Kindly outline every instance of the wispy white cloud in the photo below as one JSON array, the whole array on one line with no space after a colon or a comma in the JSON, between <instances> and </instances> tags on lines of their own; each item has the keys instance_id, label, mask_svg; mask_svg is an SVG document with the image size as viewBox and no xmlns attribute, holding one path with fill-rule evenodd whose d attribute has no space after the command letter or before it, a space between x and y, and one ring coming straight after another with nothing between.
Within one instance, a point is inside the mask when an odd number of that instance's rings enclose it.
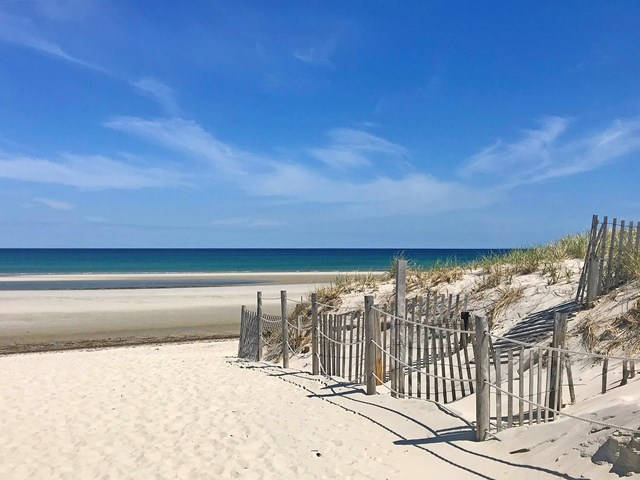
<instances>
[{"instance_id":1,"label":"wispy white cloud","mask_svg":"<svg viewBox=\"0 0 640 480\"><path fill-rule=\"evenodd\" d=\"M178 118L145 119L136 117L117 117L105 123L106 127L138 136L167 147L191 155L195 159L209 163L224 172L241 173L246 162L252 159L257 161L257 157L250 153L229 145L219 140L204 130L200 125L195 122Z\"/></svg>"},{"instance_id":2,"label":"wispy white cloud","mask_svg":"<svg viewBox=\"0 0 640 480\"><path fill-rule=\"evenodd\" d=\"M149 77L145 77L138 80L130 82L133 87L141 94L149 98L159 104L167 114L174 116L179 113L179 109L174 90L167 85L155 79Z\"/></svg>"},{"instance_id":3,"label":"wispy white cloud","mask_svg":"<svg viewBox=\"0 0 640 480\"><path fill-rule=\"evenodd\" d=\"M329 58L329 53L325 50L313 48L309 48L302 50L296 50L293 55L296 59L305 63L313 66L317 66L332 67L333 65Z\"/></svg>"},{"instance_id":4,"label":"wispy white cloud","mask_svg":"<svg viewBox=\"0 0 640 480\"><path fill-rule=\"evenodd\" d=\"M187 184L185 176L174 171L160 169L135 166L103 156L89 156L67 155L58 161L21 156L8 156L3 153L0 157L0 178L47 184L57 184L89 189L137 189L149 187L161 187L183 185Z\"/></svg>"},{"instance_id":5,"label":"wispy white cloud","mask_svg":"<svg viewBox=\"0 0 640 480\"><path fill-rule=\"evenodd\" d=\"M503 188L511 188L519 184L539 182L550 178L563 177L593 170L633 153L640 153L640 119L617 120L602 129L567 138L571 123L568 118L558 117L551 117L542 121L538 129L526 130L520 139L510 143L500 141L472 156L460 170L461 175L466 178L476 177L482 175L487 176L496 183L503 183Z\"/></svg>"},{"instance_id":6,"label":"wispy white cloud","mask_svg":"<svg viewBox=\"0 0 640 480\"><path fill-rule=\"evenodd\" d=\"M85 20L89 17L97 16L101 10L101 0L33 0L33 2L36 12L50 20L67 23L73 23Z\"/></svg>"},{"instance_id":7,"label":"wispy white cloud","mask_svg":"<svg viewBox=\"0 0 640 480\"><path fill-rule=\"evenodd\" d=\"M408 153L406 148L364 131L346 128L332 129L328 135L331 143L326 147L309 149L309 153L315 158L334 168L343 169L370 165L371 161L381 158L391 160L401 160L407 157Z\"/></svg>"},{"instance_id":8,"label":"wispy white cloud","mask_svg":"<svg viewBox=\"0 0 640 480\"><path fill-rule=\"evenodd\" d=\"M264 227L270 227L281 226L285 224L283 221L274 220L265 218L237 217L232 218L220 219L209 222L211 226L222 227L245 227L249 228Z\"/></svg>"},{"instance_id":9,"label":"wispy white cloud","mask_svg":"<svg viewBox=\"0 0 640 480\"><path fill-rule=\"evenodd\" d=\"M262 175L259 180L260 188L255 190L254 195L273 196L291 199L297 202L318 203L337 206L337 214L362 217L372 217L396 214L428 214L465 209L480 208L496 200L498 194L494 191L478 189L455 182L444 181L424 173L411 173L398 178L383 176L363 181L350 178L335 179L324 174L300 165L281 164L273 172Z\"/></svg>"},{"instance_id":10,"label":"wispy white cloud","mask_svg":"<svg viewBox=\"0 0 640 480\"><path fill-rule=\"evenodd\" d=\"M108 73L101 67L96 65L82 60L70 54L59 45L44 39L35 31L36 29L30 20L20 17L7 15L0 12L0 41L16 44L57 58L62 60L105 73Z\"/></svg>"},{"instance_id":11,"label":"wispy white cloud","mask_svg":"<svg viewBox=\"0 0 640 480\"><path fill-rule=\"evenodd\" d=\"M226 185L231 184L248 195L256 197L275 197L286 201L336 205L336 215L374 216L395 213L429 213L484 206L495 198L492 192L482 191L454 182L443 181L423 173L411 173L398 178L382 175L362 181L359 176L345 175L343 168L335 169L318 168L299 162L287 161L253 153L227 144L206 131L197 123L180 119L158 119L148 120L124 116L107 122L107 126L135 135L186 154L213 168L219 181L222 173ZM397 160L405 158L408 154L405 148L369 133L351 129L336 129L329 132L332 147L312 153L327 163L342 167L347 162L353 166L367 165L381 156Z\"/></svg>"},{"instance_id":12,"label":"wispy white cloud","mask_svg":"<svg viewBox=\"0 0 640 480\"><path fill-rule=\"evenodd\" d=\"M322 44L318 46L298 49L293 52L293 57L298 60L311 66L318 67L326 67L333 68L333 64L330 57L332 56L336 49L338 43L336 36L332 36Z\"/></svg>"},{"instance_id":13,"label":"wispy white cloud","mask_svg":"<svg viewBox=\"0 0 640 480\"><path fill-rule=\"evenodd\" d=\"M75 208L74 205L64 201L48 198L39 197L41 198L35 198L34 201L42 204L52 209L59 210L71 210Z\"/></svg>"}]
</instances>

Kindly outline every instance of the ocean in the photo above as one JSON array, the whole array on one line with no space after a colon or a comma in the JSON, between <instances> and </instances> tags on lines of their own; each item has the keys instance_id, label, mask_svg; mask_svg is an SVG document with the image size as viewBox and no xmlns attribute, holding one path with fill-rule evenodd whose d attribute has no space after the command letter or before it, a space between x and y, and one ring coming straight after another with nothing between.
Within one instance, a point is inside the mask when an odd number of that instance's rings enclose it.
<instances>
[{"instance_id":1,"label":"ocean","mask_svg":"<svg viewBox=\"0 0 640 480\"><path fill-rule=\"evenodd\" d=\"M428 266L451 258L461 262L470 262L490 253L503 253L509 251L502 249L0 249L0 274L71 274L94 273L170 273L247 272L369 271L379 271L388 269L394 257L401 254L415 265Z\"/></svg>"},{"instance_id":2,"label":"ocean","mask_svg":"<svg viewBox=\"0 0 640 480\"><path fill-rule=\"evenodd\" d=\"M189 273L244 272L384 271L388 270L394 257L401 254L415 265L427 267L439 261L454 260L461 262L470 262L490 253L503 253L509 251L501 249L0 249L0 276L32 274L149 273ZM203 287L253 283L249 280L229 278L196 278L96 280L89 277L87 279L50 281L11 281L7 278L0 283L0 290L44 289L160 288Z\"/></svg>"}]
</instances>

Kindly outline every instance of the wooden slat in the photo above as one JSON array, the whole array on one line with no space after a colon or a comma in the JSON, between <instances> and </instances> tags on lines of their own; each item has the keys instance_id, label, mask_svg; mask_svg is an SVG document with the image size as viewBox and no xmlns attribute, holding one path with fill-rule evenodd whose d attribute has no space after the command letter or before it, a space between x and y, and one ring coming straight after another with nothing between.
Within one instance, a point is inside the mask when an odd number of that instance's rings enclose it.
<instances>
[{"instance_id":1,"label":"wooden slat","mask_svg":"<svg viewBox=\"0 0 640 480\"><path fill-rule=\"evenodd\" d=\"M407 338L408 342L408 357L407 361L409 366L413 366L413 361L414 333L415 329L413 323L411 324L407 324L408 334ZM411 368L407 368L408 380L408 396L412 397L413 393L413 372ZM411 321L411 322L415 322L415 301L412 301L410 305L409 313L408 315Z\"/></svg>"},{"instance_id":2,"label":"wooden slat","mask_svg":"<svg viewBox=\"0 0 640 480\"><path fill-rule=\"evenodd\" d=\"M353 343L354 339L353 337L354 331L353 315L351 313L349 323L349 338L348 343L349 341L348 365L348 377L349 381L353 381L353 361L354 347Z\"/></svg>"},{"instance_id":3,"label":"wooden slat","mask_svg":"<svg viewBox=\"0 0 640 480\"><path fill-rule=\"evenodd\" d=\"M501 379L501 351L499 347L494 350L494 360L495 370L496 374L495 383L497 387L502 388ZM497 430L499 433L502 429L502 393L500 390L496 390L496 420Z\"/></svg>"},{"instance_id":4,"label":"wooden slat","mask_svg":"<svg viewBox=\"0 0 640 480\"><path fill-rule=\"evenodd\" d=\"M334 372L336 376L341 376L341 347L340 343L335 343L334 341L335 363L335 372ZM341 342L341 331L340 327L342 315L336 314L334 316L334 322L333 326L334 330L334 340L337 342Z\"/></svg>"},{"instance_id":5,"label":"wooden slat","mask_svg":"<svg viewBox=\"0 0 640 480\"><path fill-rule=\"evenodd\" d=\"M430 371L430 364L431 362L429 349L430 339L430 331L427 326L429 322L430 306L430 294L428 291L425 302L425 315L423 331L424 335L424 356L425 368L427 375L425 375L426 391L426 398L429 399L431 398L431 379L429 375Z\"/></svg>"},{"instance_id":6,"label":"wooden slat","mask_svg":"<svg viewBox=\"0 0 640 480\"><path fill-rule=\"evenodd\" d=\"M439 344L439 352L441 363L442 389L445 404L448 403L447 386L445 378L447 376L446 372L445 363L445 359L444 336L442 330L438 330ZM438 326L442 327L443 326L445 306L445 296L441 294L440 308L438 318Z\"/></svg>"},{"instance_id":7,"label":"wooden slat","mask_svg":"<svg viewBox=\"0 0 640 480\"><path fill-rule=\"evenodd\" d=\"M533 405L531 402L535 401L534 400L533 394L534 390L534 351L532 348L529 353L528 386L528 399L530 403L528 405L528 424L532 426L533 420Z\"/></svg>"},{"instance_id":8,"label":"wooden slat","mask_svg":"<svg viewBox=\"0 0 640 480\"><path fill-rule=\"evenodd\" d=\"M537 392L536 403L538 404L536 414L536 422L538 425L541 421L541 416L542 412L541 408L542 400L542 379L543 375L542 362L542 351L538 349L536 353L537 357Z\"/></svg>"},{"instance_id":9,"label":"wooden slat","mask_svg":"<svg viewBox=\"0 0 640 480\"><path fill-rule=\"evenodd\" d=\"M447 330L446 335L447 354L449 366L449 373L452 397L452 401L455 401L457 397L456 390L456 383L453 379L455 378L451 340L451 333ZM452 295L449 294L447 307L445 320L445 324L446 328L451 328Z\"/></svg>"},{"instance_id":10,"label":"wooden slat","mask_svg":"<svg viewBox=\"0 0 640 480\"><path fill-rule=\"evenodd\" d=\"M347 375L346 370L346 344L347 340L346 333L346 315L341 315L342 343L343 341L342 350L342 355L341 376L345 379Z\"/></svg>"},{"instance_id":11,"label":"wooden slat","mask_svg":"<svg viewBox=\"0 0 640 480\"><path fill-rule=\"evenodd\" d=\"M607 390L607 384L608 364L608 359L605 358L603 361L602 372L602 394L605 394Z\"/></svg>"},{"instance_id":12,"label":"wooden slat","mask_svg":"<svg viewBox=\"0 0 640 480\"><path fill-rule=\"evenodd\" d=\"M620 226L619 237L617 254L615 268L615 280L614 287L618 286L621 280L623 258L625 242L625 232L626 234L625 225L625 220L620 220Z\"/></svg>"},{"instance_id":13,"label":"wooden slat","mask_svg":"<svg viewBox=\"0 0 640 480\"><path fill-rule=\"evenodd\" d=\"M507 424L508 428L513 427L513 389L514 385L513 370L513 354L512 350L508 350L508 363L507 368L508 380L508 386L507 390L509 394L507 398Z\"/></svg>"},{"instance_id":14,"label":"wooden slat","mask_svg":"<svg viewBox=\"0 0 640 480\"><path fill-rule=\"evenodd\" d=\"M371 345L373 352L375 372L375 376L374 380L376 385L383 385L384 373L382 365L382 358L383 354L379 347L374 346L376 345ZM375 311L373 330L373 339L377 345L381 345L381 328L380 313Z\"/></svg>"},{"instance_id":15,"label":"wooden slat","mask_svg":"<svg viewBox=\"0 0 640 480\"><path fill-rule=\"evenodd\" d=\"M422 343L421 339L423 331L421 326L416 325L416 364L419 371L416 379L417 383L416 390L417 388L417 397L420 398L422 397L422 371L423 367L422 362ZM423 303L423 299L421 295L418 299L418 305L417 315L415 319L414 319L418 324L422 324Z\"/></svg>"},{"instance_id":16,"label":"wooden slat","mask_svg":"<svg viewBox=\"0 0 640 480\"><path fill-rule=\"evenodd\" d=\"M561 411L563 404L563 383L564 361L565 355L563 352L559 352L558 359L558 373L557 396L557 405L556 410ZM558 345L559 348L565 348L567 323L568 313L560 313L560 321Z\"/></svg>"},{"instance_id":17,"label":"wooden slat","mask_svg":"<svg viewBox=\"0 0 640 480\"><path fill-rule=\"evenodd\" d=\"M333 352L332 348L333 344L329 339L332 338L331 320L331 316L329 313L327 316L327 322L326 326L327 328L326 334L328 338L326 339L327 343L326 342L327 354L327 366L329 375L333 375Z\"/></svg>"},{"instance_id":18,"label":"wooden slat","mask_svg":"<svg viewBox=\"0 0 640 480\"><path fill-rule=\"evenodd\" d=\"M549 367L550 375L548 399L546 406L552 409L556 409L558 401L558 391L559 369L558 371L559 363L559 357L557 351L554 350L550 352L550 358ZM554 326L552 342L551 346L555 348L559 346L560 315L557 311L554 317ZM549 412L551 418L555 418L554 412Z\"/></svg>"},{"instance_id":19,"label":"wooden slat","mask_svg":"<svg viewBox=\"0 0 640 480\"><path fill-rule=\"evenodd\" d=\"M357 313L354 318L356 331L355 334L356 339L355 354L354 364L355 376L356 381L362 382L361 376L360 363L361 347L360 343L361 338L360 317L360 313Z\"/></svg>"},{"instance_id":20,"label":"wooden slat","mask_svg":"<svg viewBox=\"0 0 640 480\"><path fill-rule=\"evenodd\" d=\"M473 345L468 343L465 338L463 350L464 361L466 368L467 373L467 377L469 380L469 390L470 394L474 394L473 379L471 369L471 367L468 350L469 350L469 345ZM459 322L462 328L466 327L464 321L460 318Z\"/></svg>"},{"instance_id":21,"label":"wooden slat","mask_svg":"<svg viewBox=\"0 0 640 480\"><path fill-rule=\"evenodd\" d=\"M438 366L437 359L438 361L437 339L438 331L432 329L430 332L431 338L431 352L433 368L433 372L436 376L438 373ZM435 400L439 402L439 383L437 378L434 378L434 390ZM434 310L437 302L437 298L434 294Z\"/></svg>"},{"instance_id":22,"label":"wooden slat","mask_svg":"<svg viewBox=\"0 0 640 480\"><path fill-rule=\"evenodd\" d=\"M524 347L520 346L519 357L518 371L519 381L519 388L518 392L519 400L518 410L519 414L519 426L525 425L524 424L524 371L523 367L524 361Z\"/></svg>"},{"instance_id":23,"label":"wooden slat","mask_svg":"<svg viewBox=\"0 0 640 480\"><path fill-rule=\"evenodd\" d=\"M608 232L608 217L604 215L603 220L603 233L602 238L600 244L600 248L599 257L600 263L598 283L598 287L597 289L598 295L602 294L605 287L604 282L605 284L605 263L607 248L607 244L608 240L607 236Z\"/></svg>"},{"instance_id":24,"label":"wooden slat","mask_svg":"<svg viewBox=\"0 0 640 480\"><path fill-rule=\"evenodd\" d=\"M576 301L581 303L584 299L584 295L586 288L588 269L588 261L596 247L596 243L598 219L597 215L593 215L592 219L592 223L589 236L589 242L585 256L583 266L579 280L576 298Z\"/></svg>"},{"instance_id":25,"label":"wooden slat","mask_svg":"<svg viewBox=\"0 0 640 480\"><path fill-rule=\"evenodd\" d=\"M389 338L388 351L391 352L391 355L395 356L396 352L396 319L391 315L391 325L389 328ZM394 391L396 387L396 382L395 373L396 369L395 364L395 360L390 357L388 358L389 364L389 380L391 383L391 387ZM395 308L392 303L389 311L391 312L395 311ZM391 392L391 396L394 397L395 393Z\"/></svg>"},{"instance_id":26,"label":"wooden slat","mask_svg":"<svg viewBox=\"0 0 640 480\"><path fill-rule=\"evenodd\" d=\"M383 350L382 357L382 374L383 374L381 378L385 381L387 381L387 362L388 356L383 352L387 350L388 327L387 322L387 313L381 315L381 324L382 346ZM387 312L387 305L383 305L382 311Z\"/></svg>"},{"instance_id":27,"label":"wooden slat","mask_svg":"<svg viewBox=\"0 0 640 480\"><path fill-rule=\"evenodd\" d=\"M551 387L551 380L552 376L551 372L552 362L551 360L552 354L550 350L547 350L547 373L546 378L545 401L545 407L549 406L549 398ZM548 408L545 408L544 419L545 423L550 420L549 416L549 412Z\"/></svg>"},{"instance_id":28,"label":"wooden slat","mask_svg":"<svg viewBox=\"0 0 640 480\"><path fill-rule=\"evenodd\" d=\"M362 345L360 357L360 373L363 378L362 383L366 382L365 361L365 347L366 346ZM364 314L360 315L359 312L358 317L360 321L360 327L362 331L361 338L364 342L365 336L365 327L366 329Z\"/></svg>"},{"instance_id":29,"label":"wooden slat","mask_svg":"<svg viewBox=\"0 0 640 480\"><path fill-rule=\"evenodd\" d=\"M406 282L407 260L399 259L396 266L396 287L395 291L396 305L396 316L402 319L406 319ZM406 338L405 334L406 322L402 322L398 327L396 334L397 335L396 344L397 351L396 357L402 362L406 362ZM405 388L405 366L399 363L395 365L397 378L396 385L396 389L400 398L404 398Z\"/></svg>"},{"instance_id":30,"label":"wooden slat","mask_svg":"<svg viewBox=\"0 0 640 480\"><path fill-rule=\"evenodd\" d=\"M623 370L622 371L622 377L620 385L625 385L627 384L628 374L628 363L625 359L625 361L623 361L622 366Z\"/></svg>"},{"instance_id":31,"label":"wooden slat","mask_svg":"<svg viewBox=\"0 0 640 480\"><path fill-rule=\"evenodd\" d=\"M459 313L460 297L459 293L456 297L455 306L452 319L451 324L454 329L453 338L458 366L458 377L460 380L464 379L463 372L463 368L460 351L461 351L461 342L458 335L457 330L460 324L459 319ZM461 397L466 397L464 383L459 381L459 385L461 393Z\"/></svg>"},{"instance_id":32,"label":"wooden slat","mask_svg":"<svg viewBox=\"0 0 640 480\"><path fill-rule=\"evenodd\" d=\"M615 245L616 235L617 220L618 219L614 218L612 224L611 237L611 241L609 247L609 252L607 266L607 271L605 283L605 291L609 291L612 285L613 263L613 258Z\"/></svg>"}]
</instances>

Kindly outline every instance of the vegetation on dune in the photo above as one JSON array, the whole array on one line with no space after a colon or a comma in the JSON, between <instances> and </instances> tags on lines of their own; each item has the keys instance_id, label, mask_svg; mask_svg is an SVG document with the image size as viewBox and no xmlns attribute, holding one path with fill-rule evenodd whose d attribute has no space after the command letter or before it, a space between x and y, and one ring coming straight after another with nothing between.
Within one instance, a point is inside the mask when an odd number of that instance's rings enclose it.
<instances>
[{"instance_id":1,"label":"vegetation on dune","mask_svg":"<svg viewBox=\"0 0 640 480\"><path fill-rule=\"evenodd\" d=\"M408 290L437 288L441 284L451 283L461 279L465 273L475 270L480 270L484 280L478 285L478 291L486 290L497 287L504 283L510 284L514 276L530 274L539 272L546 277L549 285L556 284L563 278L569 279L570 273L564 265L564 261L570 259L584 259L589 241L588 233L565 236L556 241L543 245L514 249L502 254L488 254L473 262L466 263L453 258L439 261L428 267L418 266L410 262L408 266L407 278ZM386 279L394 279L397 272L397 259L404 258L402 254L393 258ZM636 266L640 273L640 260Z\"/></svg>"},{"instance_id":2,"label":"vegetation on dune","mask_svg":"<svg viewBox=\"0 0 640 480\"><path fill-rule=\"evenodd\" d=\"M481 268L485 277L480 289L494 288L504 282L509 283L514 275L525 275L540 271L542 275L547 277L547 281L549 285L557 283L563 276L568 278L569 272L564 268L563 261L571 259L584 259L589 243L588 233L565 236L556 241L543 245L526 248L515 249L505 254L485 256L473 264L475 268Z\"/></svg>"},{"instance_id":3,"label":"vegetation on dune","mask_svg":"<svg viewBox=\"0 0 640 480\"><path fill-rule=\"evenodd\" d=\"M626 277L627 277L631 280L640 280L640 254L627 253L622 257L623 267L623 271Z\"/></svg>"},{"instance_id":4,"label":"vegetation on dune","mask_svg":"<svg viewBox=\"0 0 640 480\"><path fill-rule=\"evenodd\" d=\"M514 277L533 274L541 275L549 286L564 280L568 282L575 280L575 266L565 263L566 260L584 260L589 242L589 235L585 233L566 236L544 245L514 249L503 254L486 255L473 262L462 262L454 258L439 261L430 266L421 266L409 261L407 275L407 292L435 291L442 287L464 279L466 291L479 300L492 322L524 298L524 288L517 282L513 282ZM604 326L588 316L576 326L586 348L592 350L597 347L603 354L622 349L630 353L640 353L640 340L635 333L640 325L640 301L630 311ZM383 302L397 273L397 260L406 258L402 253L393 258L387 272L382 276L371 273L342 274L337 276L333 282L316 290L320 312L342 307L346 296L352 294L377 294ZM305 303L298 304L290 316L291 320L303 316L303 336L290 341L301 351L309 350L311 314L311 306L308 298ZM640 255L623 252L619 255L614 254L615 262L622 262L626 280L640 280ZM355 309L362 310L362 303ZM386 282L386 287L382 289L383 295L379 293Z\"/></svg>"},{"instance_id":5,"label":"vegetation on dune","mask_svg":"<svg viewBox=\"0 0 640 480\"><path fill-rule=\"evenodd\" d=\"M588 351L594 351L598 353L607 354L621 351L628 355L637 355L640 351L640 337L638 333L640 326L640 301L637 301L634 306L625 313L608 322L604 322L600 319L592 316L588 316L583 319L577 327L577 331L581 338L583 344Z\"/></svg>"},{"instance_id":6,"label":"vegetation on dune","mask_svg":"<svg viewBox=\"0 0 640 480\"><path fill-rule=\"evenodd\" d=\"M505 287L501 287L497 289L497 298L489 309L489 318L492 322L500 313L505 311L508 307L523 297L524 293L524 288L520 287L515 287L507 286Z\"/></svg>"}]
</instances>

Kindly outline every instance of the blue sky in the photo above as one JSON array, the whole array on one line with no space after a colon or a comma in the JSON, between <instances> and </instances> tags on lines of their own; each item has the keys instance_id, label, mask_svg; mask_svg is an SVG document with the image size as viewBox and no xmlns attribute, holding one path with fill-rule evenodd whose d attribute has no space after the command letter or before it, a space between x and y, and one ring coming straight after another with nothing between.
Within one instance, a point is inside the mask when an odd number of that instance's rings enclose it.
<instances>
[{"instance_id":1,"label":"blue sky","mask_svg":"<svg viewBox=\"0 0 640 480\"><path fill-rule=\"evenodd\" d=\"M633 220L640 219L640 2L471 2L325 1L187 2L80 0L0 0L0 247L510 247L542 242L589 227L592 212Z\"/></svg>"}]
</instances>

